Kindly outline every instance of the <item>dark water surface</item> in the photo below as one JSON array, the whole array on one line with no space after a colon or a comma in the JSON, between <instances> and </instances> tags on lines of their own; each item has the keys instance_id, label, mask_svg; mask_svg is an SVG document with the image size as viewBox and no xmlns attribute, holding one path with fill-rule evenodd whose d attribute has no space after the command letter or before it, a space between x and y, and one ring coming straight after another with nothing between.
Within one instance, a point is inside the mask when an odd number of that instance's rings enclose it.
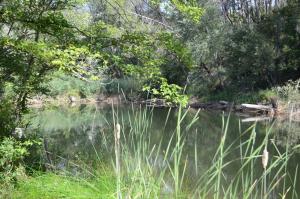
<instances>
[{"instance_id":1,"label":"dark water surface","mask_svg":"<svg viewBox=\"0 0 300 199\"><path fill-rule=\"evenodd\" d=\"M31 114L27 116L31 124L28 130L29 133L35 134L43 140L44 146L44 150L41 154L40 160L46 165L51 165L51 167L60 170L67 170L76 175L80 175L80 166L75 165L87 165L92 167L101 162L111 163L114 158L114 123L120 123L122 130L121 142L125 142L128 134L131 128L130 124L137 123L133 116L145 110L145 108L139 107L126 106L114 107L114 111L111 106L101 107L81 105L74 107L51 107L40 109L32 109ZM186 169L187 186L196 182L199 177L210 167L219 144L222 137L223 119L226 123L227 117L227 113L200 111L195 123L191 126L188 125L193 119L198 110L189 110L182 123L181 127L184 140L184 145L182 155L182 159L188 163ZM272 162L272 156L277 156L281 151L285 151L287 146L290 149L300 143L300 124L293 122L274 120L266 120L256 124L256 134L254 147L258 146L265 140L268 130L272 127L271 132L268 137L268 148ZM158 108L147 110L149 113L146 118L151 123L147 130L150 134L149 141L152 146L161 144L159 159L162 158L176 129L178 109ZM243 118L231 113L225 145L233 144L233 149L226 159L233 160L240 158L240 153L239 144L248 139L251 132L240 134L254 124L254 122L242 122ZM290 179L298 178L298 182L296 190L300 195L300 175L295 176L296 165L300 163L300 150L298 149L291 158L287 170ZM237 161L224 170L225 177L233 177L239 169L241 164ZM260 159L255 167L258 176L263 172Z\"/></svg>"}]
</instances>

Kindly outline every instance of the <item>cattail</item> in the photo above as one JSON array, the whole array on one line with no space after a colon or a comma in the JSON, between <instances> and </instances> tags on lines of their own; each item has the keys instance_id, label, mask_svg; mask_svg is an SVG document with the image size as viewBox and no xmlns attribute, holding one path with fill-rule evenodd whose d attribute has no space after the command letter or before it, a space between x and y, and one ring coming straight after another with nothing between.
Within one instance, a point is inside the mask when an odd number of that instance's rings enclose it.
<instances>
[{"instance_id":1,"label":"cattail","mask_svg":"<svg viewBox=\"0 0 300 199\"><path fill-rule=\"evenodd\" d=\"M262 155L262 164L264 169L266 169L267 165L268 165L269 153L266 148L265 148Z\"/></svg>"},{"instance_id":2,"label":"cattail","mask_svg":"<svg viewBox=\"0 0 300 199\"><path fill-rule=\"evenodd\" d=\"M119 140L120 138L120 127L121 129L120 124L116 124L116 133L115 131L116 135L116 139Z\"/></svg>"},{"instance_id":3,"label":"cattail","mask_svg":"<svg viewBox=\"0 0 300 199\"><path fill-rule=\"evenodd\" d=\"M120 131L121 127L120 124L116 124L115 131L115 150L116 162L116 166L117 182L117 194L118 194L117 198L120 199L122 198L121 189L121 180L120 175L121 171L120 166L121 162L120 164Z\"/></svg>"}]
</instances>

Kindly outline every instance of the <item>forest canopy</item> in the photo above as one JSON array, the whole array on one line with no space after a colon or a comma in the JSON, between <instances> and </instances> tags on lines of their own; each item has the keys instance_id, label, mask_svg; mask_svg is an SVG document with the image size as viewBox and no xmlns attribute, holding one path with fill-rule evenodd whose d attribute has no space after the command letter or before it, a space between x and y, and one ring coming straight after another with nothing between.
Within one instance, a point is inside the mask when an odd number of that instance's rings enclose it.
<instances>
[{"instance_id":1,"label":"forest canopy","mask_svg":"<svg viewBox=\"0 0 300 199\"><path fill-rule=\"evenodd\" d=\"M1 98L11 98L20 112L26 109L27 99L41 93L47 93L47 82L53 78L52 74L58 71L86 82L99 81L110 79L120 79L137 82L133 90L138 98L162 98L173 104L187 104L187 96L199 96L213 95L231 90L238 92L243 91L250 92L282 85L289 80L297 80L300 75L299 59L300 55L299 1L295 0L273 0L269 1L229 0L219 2L215 1L201 0L186 1L182 0L60 0L0 0L0 52Z\"/></svg>"}]
</instances>

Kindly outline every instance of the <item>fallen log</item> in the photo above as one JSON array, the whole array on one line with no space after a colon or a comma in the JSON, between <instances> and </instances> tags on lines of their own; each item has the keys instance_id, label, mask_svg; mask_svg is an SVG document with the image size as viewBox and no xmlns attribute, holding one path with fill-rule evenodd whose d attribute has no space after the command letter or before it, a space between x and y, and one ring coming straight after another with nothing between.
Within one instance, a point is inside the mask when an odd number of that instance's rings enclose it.
<instances>
[{"instance_id":1,"label":"fallen log","mask_svg":"<svg viewBox=\"0 0 300 199\"><path fill-rule=\"evenodd\" d=\"M189 107L198 109L215 110L225 110L230 111L232 110L236 112L242 113L246 113L252 115L267 115L272 117L277 114L278 114L278 108L274 108L273 104L267 105L251 104L247 104L235 105L232 103L225 101L202 103L195 101L191 102L193 103L189 103Z\"/></svg>"},{"instance_id":2,"label":"fallen log","mask_svg":"<svg viewBox=\"0 0 300 199\"><path fill-rule=\"evenodd\" d=\"M248 122L254 122L263 121L267 121L265 120L271 121L272 118L270 117L249 117L251 118L246 118L241 120L241 122L245 123Z\"/></svg>"},{"instance_id":3,"label":"fallen log","mask_svg":"<svg viewBox=\"0 0 300 199\"><path fill-rule=\"evenodd\" d=\"M251 109L261 111L259 110L267 111L272 109L272 107L264 105L248 104L241 104L241 108L244 109Z\"/></svg>"},{"instance_id":4,"label":"fallen log","mask_svg":"<svg viewBox=\"0 0 300 199\"><path fill-rule=\"evenodd\" d=\"M257 114L266 114L272 116L274 116L275 115L277 110L275 109L271 106L262 105L250 104L241 104L241 106L240 107L242 112L252 113Z\"/></svg>"}]
</instances>

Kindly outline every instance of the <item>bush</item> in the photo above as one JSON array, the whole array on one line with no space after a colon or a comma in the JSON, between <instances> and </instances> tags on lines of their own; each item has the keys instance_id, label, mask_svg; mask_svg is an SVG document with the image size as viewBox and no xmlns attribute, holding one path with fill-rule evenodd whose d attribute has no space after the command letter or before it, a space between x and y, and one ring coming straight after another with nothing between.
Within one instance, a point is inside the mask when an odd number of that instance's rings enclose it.
<instances>
[{"instance_id":1,"label":"bush","mask_svg":"<svg viewBox=\"0 0 300 199\"><path fill-rule=\"evenodd\" d=\"M188 102L188 97L185 95L181 93L183 93L183 89L179 86L175 84L168 84L167 80L165 78L161 77L155 77L153 78L148 80L143 88L143 92L147 92L147 95L152 95L149 97L154 98L161 98L166 100L167 104L174 104L176 105L181 104L182 106L186 106Z\"/></svg>"},{"instance_id":2,"label":"bush","mask_svg":"<svg viewBox=\"0 0 300 199\"><path fill-rule=\"evenodd\" d=\"M278 96L281 100L286 101L299 101L300 99L300 79L299 79L295 81L289 80L285 85L281 86L280 86L273 88L273 90Z\"/></svg>"},{"instance_id":3,"label":"bush","mask_svg":"<svg viewBox=\"0 0 300 199\"><path fill-rule=\"evenodd\" d=\"M2 197L6 197L6 195L10 192L6 189L12 188L14 183L15 182L21 178L25 177L25 170L23 166L22 167L22 162L23 158L29 154L28 151L28 147L32 145L34 143L30 141L21 142L11 137L5 137L0 143L0 191L0 198Z\"/></svg>"}]
</instances>

